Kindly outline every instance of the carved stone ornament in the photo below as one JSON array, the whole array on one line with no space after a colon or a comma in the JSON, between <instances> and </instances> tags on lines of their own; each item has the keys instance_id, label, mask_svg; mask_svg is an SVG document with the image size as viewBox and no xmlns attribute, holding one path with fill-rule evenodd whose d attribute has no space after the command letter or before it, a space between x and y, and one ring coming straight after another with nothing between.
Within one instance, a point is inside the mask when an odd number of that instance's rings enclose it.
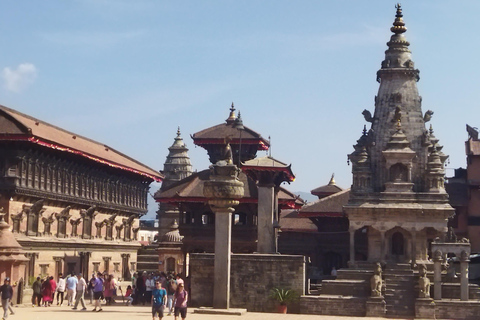
<instances>
[{"instance_id":1,"label":"carved stone ornament","mask_svg":"<svg viewBox=\"0 0 480 320\"><path fill-rule=\"evenodd\" d=\"M371 288L371 296L374 297L378 297L382 296L382 288L383 284L382 275L382 270L381 263L377 262L374 269L374 274L371 278L370 282Z\"/></svg>"},{"instance_id":2,"label":"carved stone ornament","mask_svg":"<svg viewBox=\"0 0 480 320\"><path fill-rule=\"evenodd\" d=\"M436 250L434 253L434 260L437 261L442 261L443 259L443 255L441 251L440 250Z\"/></svg>"},{"instance_id":3,"label":"carved stone ornament","mask_svg":"<svg viewBox=\"0 0 480 320\"><path fill-rule=\"evenodd\" d=\"M427 276L427 269L425 265L424 264L420 264L418 265L419 277L420 275L419 282L419 298L430 298L430 289L431 283L428 277Z\"/></svg>"}]
</instances>

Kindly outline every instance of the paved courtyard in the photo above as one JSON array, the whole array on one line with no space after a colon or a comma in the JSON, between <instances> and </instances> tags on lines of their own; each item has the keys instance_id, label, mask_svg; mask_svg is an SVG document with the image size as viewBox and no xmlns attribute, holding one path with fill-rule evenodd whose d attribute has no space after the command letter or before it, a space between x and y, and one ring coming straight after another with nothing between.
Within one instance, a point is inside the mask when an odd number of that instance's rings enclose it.
<instances>
[{"instance_id":1,"label":"paved courtyard","mask_svg":"<svg viewBox=\"0 0 480 320\"><path fill-rule=\"evenodd\" d=\"M146 319L151 319L150 307L144 306L123 306L119 305L113 306L104 306L102 312L92 312L92 307L87 303L88 311L75 311L68 307L64 306L60 307L54 306L45 308L45 307L18 306L14 308L15 314L8 317L9 320L85 320L83 319L96 320L110 319L119 320ZM194 314L192 308L187 316L188 320L265 320L279 320L283 319L294 320L351 320L355 319L372 320L379 320L383 318L350 317L328 316L306 315L263 313L251 313L249 312L242 316L228 315ZM174 316L164 316L164 320L173 320Z\"/></svg>"}]
</instances>

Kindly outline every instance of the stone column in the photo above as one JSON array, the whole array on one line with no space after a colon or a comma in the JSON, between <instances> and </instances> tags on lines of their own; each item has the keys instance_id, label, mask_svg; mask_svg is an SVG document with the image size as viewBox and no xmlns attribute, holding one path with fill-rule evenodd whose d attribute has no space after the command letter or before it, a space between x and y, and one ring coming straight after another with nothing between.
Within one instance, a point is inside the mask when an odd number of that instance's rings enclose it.
<instances>
[{"instance_id":1,"label":"stone column","mask_svg":"<svg viewBox=\"0 0 480 320\"><path fill-rule=\"evenodd\" d=\"M412 229L411 232L412 239L411 248L411 253L412 255L411 260L411 266L414 267L416 263L416 237L417 233L416 229Z\"/></svg>"},{"instance_id":2,"label":"stone column","mask_svg":"<svg viewBox=\"0 0 480 320\"><path fill-rule=\"evenodd\" d=\"M234 206L239 204L238 199L242 197L244 192L243 183L238 180L238 170L236 166L232 164L231 159L228 162L220 161L210 167L211 168L210 179L204 183L204 187L203 192L212 210L215 214L215 247L214 270L214 284L213 307L216 309L228 309L230 300L230 275L231 253L231 219Z\"/></svg>"},{"instance_id":3,"label":"stone column","mask_svg":"<svg viewBox=\"0 0 480 320\"><path fill-rule=\"evenodd\" d=\"M355 268L355 239L354 241L355 232L356 230L352 228L349 229L350 237L350 255L349 266L353 268L354 266Z\"/></svg>"},{"instance_id":4,"label":"stone column","mask_svg":"<svg viewBox=\"0 0 480 320\"><path fill-rule=\"evenodd\" d=\"M469 258L468 254L465 253L465 251L462 251L460 259L461 279L460 297L461 301L468 301L469 297L469 291L468 272L468 268Z\"/></svg>"},{"instance_id":5,"label":"stone column","mask_svg":"<svg viewBox=\"0 0 480 320\"><path fill-rule=\"evenodd\" d=\"M258 210L257 235L258 239L257 248L257 253L275 253L275 232L273 223L274 221L275 200L274 193L274 185L273 184L259 184L258 189Z\"/></svg>"},{"instance_id":6,"label":"stone column","mask_svg":"<svg viewBox=\"0 0 480 320\"><path fill-rule=\"evenodd\" d=\"M442 254L438 249L434 254L434 299L437 300L441 300L442 298L442 293L441 264L443 260L443 258Z\"/></svg>"}]
</instances>

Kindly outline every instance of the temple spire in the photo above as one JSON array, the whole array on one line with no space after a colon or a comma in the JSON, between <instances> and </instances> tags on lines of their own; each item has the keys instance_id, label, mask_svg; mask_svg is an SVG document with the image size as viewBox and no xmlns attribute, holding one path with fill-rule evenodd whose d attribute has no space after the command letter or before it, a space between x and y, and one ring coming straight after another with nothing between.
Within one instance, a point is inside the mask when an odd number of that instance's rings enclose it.
<instances>
[{"instance_id":1,"label":"temple spire","mask_svg":"<svg viewBox=\"0 0 480 320\"><path fill-rule=\"evenodd\" d=\"M232 102L230 110L230 112L229 116L226 120L227 123L229 124L233 123L236 119L234 103Z\"/></svg>"}]
</instances>

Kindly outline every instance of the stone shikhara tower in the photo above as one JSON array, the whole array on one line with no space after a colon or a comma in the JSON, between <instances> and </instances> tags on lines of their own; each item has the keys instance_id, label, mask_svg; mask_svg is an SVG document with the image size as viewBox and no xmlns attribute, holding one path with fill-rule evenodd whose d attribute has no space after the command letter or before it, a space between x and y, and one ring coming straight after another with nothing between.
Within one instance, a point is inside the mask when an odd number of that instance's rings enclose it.
<instances>
[{"instance_id":1,"label":"stone shikhara tower","mask_svg":"<svg viewBox=\"0 0 480 320\"><path fill-rule=\"evenodd\" d=\"M424 115L421 109L422 99L418 92L416 83L419 79L419 70L414 67L408 42L405 37L406 30L401 8L398 4L395 20L391 29L393 33L389 42L381 68L377 73L377 80L380 84L378 94L375 98L375 108L373 116L367 109L363 113L365 120L371 124L369 131L365 126L362 135L349 156L352 166L353 182L349 202L344 208L350 223L350 263L355 266L355 232L361 229L368 232L368 261L399 262L415 262L429 259L429 244L434 238L447 231L447 219L455 213L448 201L448 196L444 187L444 164L448 156L444 155L431 126L428 130L424 124L429 121L433 113L429 109Z\"/></svg>"}]
</instances>

